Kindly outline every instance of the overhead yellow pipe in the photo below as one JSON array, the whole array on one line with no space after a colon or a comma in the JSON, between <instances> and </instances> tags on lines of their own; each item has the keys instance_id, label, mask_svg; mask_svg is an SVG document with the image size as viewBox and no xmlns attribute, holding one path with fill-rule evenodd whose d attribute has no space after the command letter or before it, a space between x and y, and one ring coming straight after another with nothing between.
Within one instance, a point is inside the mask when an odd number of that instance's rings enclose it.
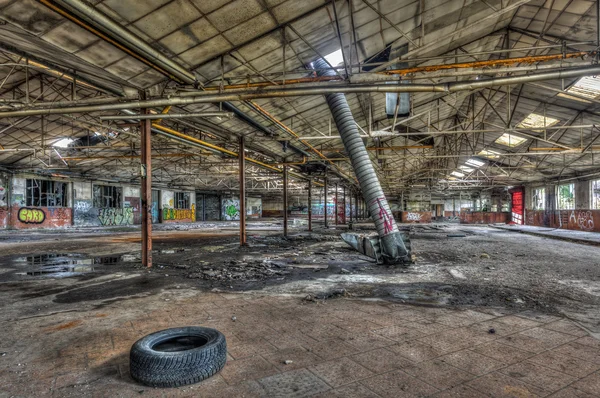
<instances>
[{"instance_id":1,"label":"overhead yellow pipe","mask_svg":"<svg viewBox=\"0 0 600 398\"><path fill-rule=\"evenodd\" d=\"M99 156L77 157L62 157L63 160L69 160L74 161L83 160L106 159L124 159L139 158L141 155L118 155L114 156ZM152 155L153 158L174 157L192 157L197 155L195 154L189 154L162 154ZM200 155L209 155L209 153L200 153Z\"/></svg>"},{"instance_id":2,"label":"overhead yellow pipe","mask_svg":"<svg viewBox=\"0 0 600 398\"><path fill-rule=\"evenodd\" d=\"M175 130L169 128L152 122L152 127L159 130L184 139L198 144L225 154L229 155L233 157L237 157L240 155L237 153L221 147L196 138L179 132ZM250 162L279 173L283 170L262 162L249 157L245 157L246 160Z\"/></svg>"},{"instance_id":3,"label":"overhead yellow pipe","mask_svg":"<svg viewBox=\"0 0 600 398\"><path fill-rule=\"evenodd\" d=\"M162 110L161 114L168 114L172 107L173 106L169 105ZM156 119L154 122L154 123L159 124L161 123L163 119Z\"/></svg>"}]
</instances>

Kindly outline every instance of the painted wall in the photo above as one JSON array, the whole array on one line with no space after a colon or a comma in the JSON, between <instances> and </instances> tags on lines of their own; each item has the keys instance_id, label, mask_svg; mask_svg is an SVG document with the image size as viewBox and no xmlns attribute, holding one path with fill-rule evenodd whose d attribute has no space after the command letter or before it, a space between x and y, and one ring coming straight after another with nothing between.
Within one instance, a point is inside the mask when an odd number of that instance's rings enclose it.
<instances>
[{"instance_id":1,"label":"painted wall","mask_svg":"<svg viewBox=\"0 0 600 398\"><path fill-rule=\"evenodd\" d=\"M73 217L75 226L100 226L101 224L98 218L98 209L93 207L92 192L92 183L87 181L83 182L73 182L74 203L73 206Z\"/></svg>"},{"instance_id":2,"label":"painted wall","mask_svg":"<svg viewBox=\"0 0 600 398\"><path fill-rule=\"evenodd\" d=\"M133 224L141 224L141 189L138 187L127 186L123 186L123 209L130 209L133 214ZM129 210L126 211L129 212Z\"/></svg>"},{"instance_id":3,"label":"painted wall","mask_svg":"<svg viewBox=\"0 0 600 398\"><path fill-rule=\"evenodd\" d=\"M122 197L121 208L102 208L94 207L94 194L93 183L88 181L81 182L73 182L73 218L75 226L124 226L137 224L141 224L141 210L140 189L136 187L122 185L118 185L122 190Z\"/></svg>"},{"instance_id":4,"label":"painted wall","mask_svg":"<svg viewBox=\"0 0 600 398\"><path fill-rule=\"evenodd\" d=\"M461 223L466 224L480 224L503 223L509 223L511 220L511 212L471 212L463 211L458 214Z\"/></svg>"},{"instance_id":5,"label":"painted wall","mask_svg":"<svg viewBox=\"0 0 600 398\"><path fill-rule=\"evenodd\" d=\"M253 197L248 197L246 200L246 212L248 217L251 218L258 218L262 217L262 200L261 198Z\"/></svg>"},{"instance_id":6,"label":"painted wall","mask_svg":"<svg viewBox=\"0 0 600 398\"><path fill-rule=\"evenodd\" d=\"M9 196L10 176L4 173L0 173L0 229L4 229L8 226L9 218Z\"/></svg>"},{"instance_id":7,"label":"painted wall","mask_svg":"<svg viewBox=\"0 0 600 398\"><path fill-rule=\"evenodd\" d=\"M174 209L175 191L165 190L161 190L161 222L166 223L189 222L196 222L196 196L195 192L187 191L183 191L189 193L190 197L190 209Z\"/></svg>"},{"instance_id":8,"label":"painted wall","mask_svg":"<svg viewBox=\"0 0 600 398\"><path fill-rule=\"evenodd\" d=\"M557 210L556 185L549 184L541 186L537 185L525 186L525 224L528 225L581 231L600 232L600 210L595 210L591 209L591 184L589 180L583 181L574 181L575 189L575 209L563 210ZM544 187L545 189L545 210L534 210L532 200L533 190Z\"/></svg>"},{"instance_id":9,"label":"painted wall","mask_svg":"<svg viewBox=\"0 0 600 398\"><path fill-rule=\"evenodd\" d=\"M432 219L432 213L429 211L422 211L416 212L410 211L401 212L401 222L406 223L431 223Z\"/></svg>"},{"instance_id":10,"label":"painted wall","mask_svg":"<svg viewBox=\"0 0 600 398\"><path fill-rule=\"evenodd\" d=\"M72 225L72 209L69 207L36 207L26 206L26 178L22 177L14 177L12 180L11 194L10 198L11 206L9 224L12 228L21 229L44 228L54 228L67 227Z\"/></svg>"},{"instance_id":11,"label":"painted wall","mask_svg":"<svg viewBox=\"0 0 600 398\"><path fill-rule=\"evenodd\" d=\"M232 221L236 220L240 220L240 204L239 199L234 197L228 198L222 198L221 205L221 219L224 220Z\"/></svg>"}]
</instances>

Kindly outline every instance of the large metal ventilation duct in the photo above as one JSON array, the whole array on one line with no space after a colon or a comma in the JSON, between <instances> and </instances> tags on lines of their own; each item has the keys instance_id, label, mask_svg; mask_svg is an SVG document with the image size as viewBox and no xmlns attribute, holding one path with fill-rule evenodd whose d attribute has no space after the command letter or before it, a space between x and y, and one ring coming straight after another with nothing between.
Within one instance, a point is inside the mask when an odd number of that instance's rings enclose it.
<instances>
[{"instance_id":1,"label":"large metal ventilation duct","mask_svg":"<svg viewBox=\"0 0 600 398\"><path fill-rule=\"evenodd\" d=\"M347 243L366 254L372 252L374 257L380 262L392 264L410 260L410 253L405 242L409 239L400 233L365 146L363 142L344 94L339 93L335 94L327 94L325 97L342 140L346 151L350 159L371 216L375 224L378 235L378 241L366 238L359 238L346 233L342 236ZM313 63L315 69L320 70L317 74L324 77L335 73L324 59L319 59ZM369 250L364 250L369 246L373 247Z\"/></svg>"}]
</instances>

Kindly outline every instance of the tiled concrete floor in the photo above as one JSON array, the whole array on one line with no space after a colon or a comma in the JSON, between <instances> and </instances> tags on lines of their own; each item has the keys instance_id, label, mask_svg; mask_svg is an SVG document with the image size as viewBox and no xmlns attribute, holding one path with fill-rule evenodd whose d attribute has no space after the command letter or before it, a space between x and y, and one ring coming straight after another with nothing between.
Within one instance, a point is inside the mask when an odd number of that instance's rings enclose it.
<instances>
[{"instance_id":1,"label":"tiled concrete floor","mask_svg":"<svg viewBox=\"0 0 600 398\"><path fill-rule=\"evenodd\" d=\"M86 396L103 397L389 397L600 397L600 341L590 337L570 321L556 317L529 313L505 313L488 309L459 311L403 305L380 301L361 301L343 298L317 302L303 302L300 298L211 293L183 290L169 296L152 296L123 301L92 310L77 308L72 311L0 323L0 380L0 397ZM128 351L134 341L155 330L184 325L202 325L216 328L226 335L229 353L228 361L223 371L203 383L176 389L153 389L133 383L128 372Z\"/></svg>"}]
</instances>

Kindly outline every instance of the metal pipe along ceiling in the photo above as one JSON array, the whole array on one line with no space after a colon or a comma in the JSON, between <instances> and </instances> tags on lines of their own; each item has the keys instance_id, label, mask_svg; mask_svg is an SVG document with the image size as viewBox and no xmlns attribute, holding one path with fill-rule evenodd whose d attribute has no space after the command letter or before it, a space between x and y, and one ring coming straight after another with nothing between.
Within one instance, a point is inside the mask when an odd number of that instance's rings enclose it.
<instances>
[{"instance_id":1,"label":"metal pipe along ceiling","mask_svg":"<svg viewBox=\"0 0 600 398\"><path fill-rule=\"evenodd\" d=\"M120 48L124 47L126 52L131 53L131 49L134 48L136 53L145 59L141 60L146 63L150 60L160 68L167 72L179 81L189 84L195 84L197 80L194 75L149 45L143 40L125 28L95 7L81 0L38 0L43 4L76 23L82 25L82 23L90 25L92 29L87 26L83 26L85 28L103 39L108 41ZM116 40L118 43L112 42L111 38ZM78 18L73 18L74 14Z\"/></svg>"},{"instance_id":2,"label":"metal pipe along ceiling","mask_svg":"<svg viewBox=\"0 0 600 398\"><path fill-rule=\"evenodd\" d=\"M169 106L180 106L201 103L207 103L229 101L244 101L252 99L334 94L339 93L402 92L452 92L465 91L496 86L500 86L547 80L570 78L600 74L600 66L583 67L558 71L535 73L522 76L503 77L461 82L452 82L436 84L411 84L393 85L389 84L375 85L331 85L303 87L248 90L243 92L214 94L202 92L194 93L177 97L120 102L109 104L86 106L70 106L51 108L36 108L21 110L0 112L0 117L16 117L40 115L79 113L134 108L149 108ZM77 100L72 103L77 104Z\"/></svg>"}]
</instances>

